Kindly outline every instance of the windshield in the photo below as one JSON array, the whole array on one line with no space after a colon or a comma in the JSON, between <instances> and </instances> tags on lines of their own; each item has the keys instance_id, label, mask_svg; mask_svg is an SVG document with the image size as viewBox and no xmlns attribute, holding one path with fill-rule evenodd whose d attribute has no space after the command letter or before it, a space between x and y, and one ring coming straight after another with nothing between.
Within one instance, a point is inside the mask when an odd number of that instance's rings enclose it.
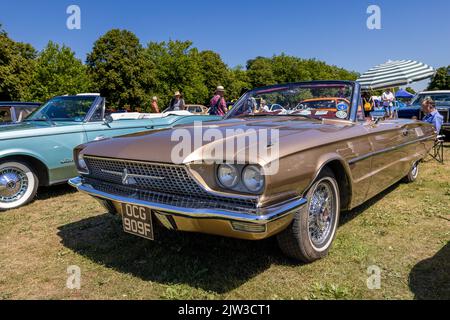
<instances>
[{"instance_id":1,"label":"windshield","mask_svg":"<svg viewBox=\"0 0 450 320\"><path fill-rule=\"evenodd\" d=\"M284 115L304 117L319 119L327 118L336 119L348 119L351 107L351 103L354 89L352 84L329 82L313 83L307 83L276 86L252 90L244 95L230 112L226 118L258 116L279 116Z\"/></svg>"},{"instance_id":2,"label":"windshield","mask_svg":"<svg viewBox=\"0 0 450 320\"><path fill-rule=\"evenodd\" d=\"M69 96L65 97L56 97L50 100L40 108L30 115L25 121L73 121L79 122L83 121L96 98L95 96Z\"/></svg>"},{"instance_id":3,"label":"windshield","mask_svg":"<svg viewBox=\"0 0 450 320\"><path fill-rule=\"evenodd\" d=\"M425 94L420 94L415 97L411 103L411 105L415 105L420 106L426 97L431 97L435 102L437 107L438 106L450 106L450 93L443 93L427 94L423 93Z\"/></svg>"}]
</instances>

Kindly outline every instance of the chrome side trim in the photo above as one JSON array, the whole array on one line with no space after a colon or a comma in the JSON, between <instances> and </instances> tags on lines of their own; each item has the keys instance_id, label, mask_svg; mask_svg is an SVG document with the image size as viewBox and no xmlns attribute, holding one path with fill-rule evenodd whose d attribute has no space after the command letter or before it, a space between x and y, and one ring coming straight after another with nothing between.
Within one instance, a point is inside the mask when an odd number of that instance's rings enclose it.
<instances>
[{"instance_id":1,"label":"chrome side trim","mask_svg":"<svg viewBox=\"0 0 450 320\"><path fill-rule=\"evenodd\" d=\"M164 204L139 200L107 193L97 190L92 186L83 182L82 177L77 177L69 180L69 184L77 189L94 197L117 202L143 206L157 211L169 213L175 216L179 216L197 219L218 219L227 220L248 222L260 224L265 224L272 221L277 220L295 212L300 207L307 203L306 199L299 197L284 203L273 206L258 209L258 214L254 215L243 212L214 209L202 209L182 208Z\"/></svg>"},{"instance_id":2,"label":"chrome side trim","mask_svg":"<svg viewBox=\"0 0 450 320\"><path fill-rule=\"evenodd\" d=\"M374 151L358 157L356 157L348 161L349 164L353 164L355 163L377 155L393 151L404 147L412 144L421 142L429 140L434 140L434 138L432 137L425 137L416 140L405 142L407 143L400 144L396 146L391 147L380 150Z\"/></svg>"}]
</instances>

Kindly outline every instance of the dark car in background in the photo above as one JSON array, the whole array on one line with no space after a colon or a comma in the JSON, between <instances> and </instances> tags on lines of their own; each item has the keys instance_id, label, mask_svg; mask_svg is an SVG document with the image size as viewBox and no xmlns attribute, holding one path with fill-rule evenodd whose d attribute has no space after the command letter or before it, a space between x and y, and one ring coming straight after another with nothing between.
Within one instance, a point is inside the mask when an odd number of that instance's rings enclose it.
<instances>
[{"instance_id":1,"label":"dark car in background","mask_svg":"<svg viewBox=\"0 0 450 320\"><path fill-rule=\"evenodd\" d=\"M406 119L416 118L420 121L424 116L424 115L421 109L421 105L423 101L426 97L431 97L435 101L437 109L444 119L442 130L449 132L450 130L450 90L445 91L427 91L419 93L413 100L410 105L403 107L398 108L398 117L401 118L408 118Z\"/></svg>"},{"instance_id":2,"label":"dark car in background","mask_svg":"<svg viewBox=\"0 0 450 320\"><path fill-rule=\"evenodd\" d=\"M11 123L20 122L22 121L29 115L39 107L42 103L30 102L0 102L0 125Z\"/></svg>"}]
</instances>

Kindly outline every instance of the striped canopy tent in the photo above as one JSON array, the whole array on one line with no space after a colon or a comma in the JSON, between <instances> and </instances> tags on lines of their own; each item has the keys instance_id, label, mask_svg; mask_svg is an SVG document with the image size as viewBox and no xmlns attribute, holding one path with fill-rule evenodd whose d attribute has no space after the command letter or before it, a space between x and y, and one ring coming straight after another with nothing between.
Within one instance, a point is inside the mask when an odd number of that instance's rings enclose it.
<instances>
[{"instance_id":1,"label":"striped canopy tent","mask_svg":"<svg viewBox=\"0 0 450 320\"><path fill-rule=\"evenodd\" d=\"M419 81L433 77L435 73L435 69L425 64L411 60L401 60L397 61L389 61L373 68L364 73L357 81L361 84L363 90L374 90L407 85L413 82Z\"/></svg>"}]
</instances>

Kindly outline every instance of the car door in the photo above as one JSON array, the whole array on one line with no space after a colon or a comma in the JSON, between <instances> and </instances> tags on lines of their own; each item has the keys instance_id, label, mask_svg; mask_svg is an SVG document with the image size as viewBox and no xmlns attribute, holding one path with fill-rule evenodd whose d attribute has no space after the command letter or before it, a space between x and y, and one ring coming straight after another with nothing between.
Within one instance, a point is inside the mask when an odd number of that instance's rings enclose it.
<instances>
[{"instance_id":1,"label":"car door","mask_svg":"<svg viewBox=\"0 0 450 320\"><path fill-rule=\"evenodd\" d=\"M28 150L30 154L38 155L49 169L49 183L53 184L66 181L71 178L77 176L77 171L74 164L73 155L73 149L77 146L86 142L86 136L81 123L59 123L53 126L41 124L42 128L35 129L34 135L28 138L20 140L20 148L23 150Z\"/></svg>"},{"instance_id":2,"label":"car door","mask_svg":"<svg viewBox=\"0 0 450 320\"><path fill-rule=\"evenodd\" d=\"M409 169L408 152L408 142L410 138L410 132L408 127L403 120L382 120L377 123L368 123L365 128L368 132L369 142L372 146L371 179L370 188L368 194L371 197L392 185L406 175Z\"/></svg>"}]
</instances>

